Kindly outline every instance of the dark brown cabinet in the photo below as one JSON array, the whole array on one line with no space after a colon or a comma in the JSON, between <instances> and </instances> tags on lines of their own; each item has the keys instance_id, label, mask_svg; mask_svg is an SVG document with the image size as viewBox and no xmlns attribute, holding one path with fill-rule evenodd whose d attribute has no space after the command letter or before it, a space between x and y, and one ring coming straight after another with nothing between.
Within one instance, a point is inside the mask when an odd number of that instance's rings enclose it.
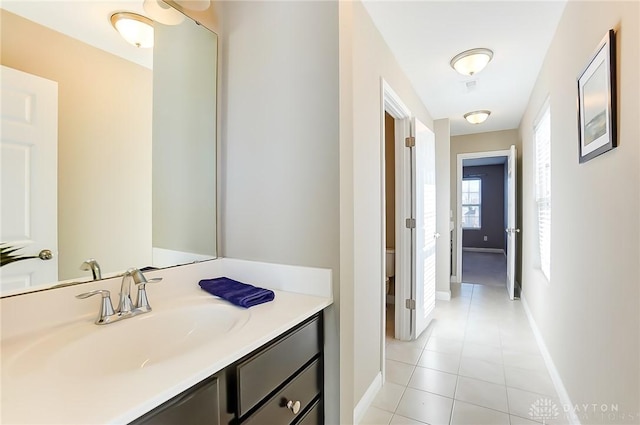
<instances>
[{"instance_id":1,"label":"dark brown cabinet","mask_svg":"<svg viewBox=\"0 0 640 425\"><path fill-rule=\"evenodd\" d=\"M158 407L132 423L136 425L174 425L179 424L220 425L222 412L220 404L221 400L220 385L221 381L220 376L214 376L189 389Z\"/></svg>"},{"instance_id":2,"label":"dark brown cabinet","mask_svg":"<svg viewBox=\"0 0 640 425\"><path fill-rule=\"evenodd\" d=\"M323 341L322 314L318 313L297 326L219 372L163 404L132 423L136 425L166 425L170 424L193 425L319 425L324 422L323 409Z\"/></svg>"}]
</instances>

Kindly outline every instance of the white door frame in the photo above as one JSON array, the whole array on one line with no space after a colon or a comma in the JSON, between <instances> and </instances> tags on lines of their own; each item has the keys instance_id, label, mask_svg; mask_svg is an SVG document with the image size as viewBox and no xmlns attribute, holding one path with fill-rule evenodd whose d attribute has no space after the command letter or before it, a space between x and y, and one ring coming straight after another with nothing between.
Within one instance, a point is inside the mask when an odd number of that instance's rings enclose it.
<instances>
[{"instance_id":1,"label":"white door frame","mask_svg":"<svg viewBox=\"0 0 640 425\"><path fill-rule=\"evenodd\" d=\"M385 371L386 302L385 284L386 272L386 215L385 204L386 200L385 183L385 139L384 122L385 112L389 113L395 120L395 188L396 198L395 202L396 220L395 226L396 230L395 252L396 257L395 272L395 337L402 339L410 340L410 311L401 307L400 300L410 298L410 246L411 240L410 235L402 225L403 221L402 217L410 217L410 188L407 184L410 180L409 169L404 165L408 163L409 152L404 145L405 138L409 136L410 110L386 81L381 78L381 133L380 145L381 155L381 202L380 206L382 220L380 224L381 239L383 243L380 249L380 253L382 268L380 276L381 306L382 318L380 325L381 341L381 369L384 383ZM409 278L406 284L401 283Z\"/></svg>"},{"instance_id":2,"label":"white door frame","mask_svg":"<svg viewBox=\"0 0 640 425\"><path fill-rule=\"evenodd\" d=\"M511 151L507 149L508 150L490 151L467 153L461 153L457 155L457 172L456 183L457 187L456 194L457 203L456 220L456 270L455 279L451 279L459 283L462 281L462 237L463 233L462 228L462 197L461 193L462 189L463 169L463 161L467 159L472 159L492 157L509 157Z\"/></svg>"}]
</instances>

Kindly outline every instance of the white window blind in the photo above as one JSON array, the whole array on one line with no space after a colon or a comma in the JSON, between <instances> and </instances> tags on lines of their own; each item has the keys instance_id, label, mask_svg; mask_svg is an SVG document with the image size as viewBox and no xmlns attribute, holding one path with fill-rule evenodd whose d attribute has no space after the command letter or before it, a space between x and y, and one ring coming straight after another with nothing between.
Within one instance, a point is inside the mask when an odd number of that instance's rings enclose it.
<instances>
[{"instance_id":1,"label":"white window blind","mask_svg":"<svg viewBox=\"0 0 640 425\"><path fill-rule=\"evenodd\" d=\"M462 198L462 225L463 229L481 229L481 179L477 178L463 179L461 192Z\"/></svg>"},{"instance_id":2,"label":"white window blind","mask_svg":"<svg viewBox=\"0 0 640 425\"><path fill-rule=\"evenodd\" d=\"M550 241L551 219L551 159L550 146L551 138L550 115L550 108L547 102L534 127L535 162L535 172L536 176L535 185L536 199L538 222L538 231L540 258L540 266L546 278L550 281Z\"/></svg>"}]
</instances>

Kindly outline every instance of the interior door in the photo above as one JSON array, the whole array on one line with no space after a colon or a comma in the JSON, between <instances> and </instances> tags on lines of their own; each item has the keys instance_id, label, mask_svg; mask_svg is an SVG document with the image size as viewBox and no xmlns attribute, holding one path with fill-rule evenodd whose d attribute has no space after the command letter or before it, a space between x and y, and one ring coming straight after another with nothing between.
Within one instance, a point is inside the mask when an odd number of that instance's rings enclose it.
<instances>
[{"instance_id":1,"label":"interior door","mask_svg":"<svg viewBox=\"0 0 640 425\"><path fill-rule=\"evenodd\" d=\"M13 262L2 267L0 277L0 292L5 293L12 290L58 281L57 242L57 156L58 88L56 82L2 66L1 71L1 138L0 157L1 170L0 243L23 248L15 254L34 258ZM52 255L47 255L47 249Z\"/></svg>"},{"instance_id":2,"label":"interior door","mask_svg":"<svg viewBox=\"0 0 640 425\"><path fill-rule=\"evenodd\" d=\"M413 117L411 127L415 144L411 150L412 200L412 217L415 221L412 231L412 301L416 303L412 316L412 339L418 338L426 328L431 320L435 306L436 278L436 241L439 236L436 232L436 184L435 161L435 134L418 120Z\"/></svg>"},{"instance_id":3,"label":"interior door","mask_svg":"<svg viewBox=\"0 0 640 425\"><path fill-rule=\"evenodd\" d=\"M516 147L512 144L508 158L507 194L507 226L506 230L507 236L507 288L510 299L514 301L515 295L515 282L516 260L516 248L517 236L521 230L517 228L516 217L516 202L517 156Z\"/></svg>"}]
</instances>

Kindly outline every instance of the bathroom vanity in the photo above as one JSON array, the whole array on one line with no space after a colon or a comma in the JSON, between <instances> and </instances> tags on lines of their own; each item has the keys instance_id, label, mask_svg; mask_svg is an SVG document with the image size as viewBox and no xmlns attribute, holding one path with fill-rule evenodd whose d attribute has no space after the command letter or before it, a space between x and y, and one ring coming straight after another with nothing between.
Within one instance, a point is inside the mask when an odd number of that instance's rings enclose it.
<instances>
[{"instance_id":1,"label":"bathroom vanity","mask_svg":"<svg viewBox=\"0 0 640 425\"><path fill-rule=\"evenodd\" d=\"M322 314L317 314L288 332L170 400L132 423L138 425L166 425L179 423L214 424L322 424L322 386L323 357L322 352Z\"/></svg>"},{"instance_id":2,"label":"bathroom vanity","mask_svg":"<svg viewBox=\"0 0 640 425\"><path fill-rule=\"evenodd\" d=\"M331 304L331 272L327 270L269 264L229 259L220 259L147 273L149 278L162 277L164 281L147 285L152 312L107 325L94 325L100 299L76 300L75 294L89 290L105 289L116 295L121 281L112 279L1 299L2 317L2 423L72 424L103 423L165 424L323 424L323 309ZM236 307L201 290L197 283L199 279L224 276L274 290L276 300L247 309Z\"/></svg>"}]
</instances>

